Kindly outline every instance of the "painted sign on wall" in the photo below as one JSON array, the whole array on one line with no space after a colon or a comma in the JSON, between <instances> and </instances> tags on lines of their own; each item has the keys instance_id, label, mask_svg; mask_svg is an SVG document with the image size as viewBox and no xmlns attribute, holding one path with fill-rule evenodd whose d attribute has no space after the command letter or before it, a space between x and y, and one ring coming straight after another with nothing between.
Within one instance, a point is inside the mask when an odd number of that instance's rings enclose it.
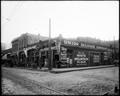
<instances>
[{"instance_id":1,"label":"painted sign on wall","mask_svg":"<svg viewBox=\"0 0 120 96\"><path fill-rule=\"evenodd\" d=\"M76 65L87 65L88 59L88 57L86 53L84 52L82 52L78 51L75 58L73 59L76 61Z\"/></svg>"},{"instance_id":2,"label":"painted sign on wall","mask_svg":"<svg viewBox=\"0 0 120 96\"><path fill-rule=\"evenodd\" d=\"M99 63L100 61L100 55L98 54L93 54L93 63Z\"/></svg>"},{"instance_id":3,"label":"painted sign on wall","mask_svg":"<svg viewBox=\"0 0 120 96\"><path fill-rule=\"evenodd\" d=\"M62 43L63 44L68 45L81 47L85 48L98 49L105 50L109 48L104 47L91 44L84 43L80 42L67 40L63 40Z\"/></svg>"},{"instance_id":4,"label":"painted sign on wall","mask_svg":"<svg viewBox=\"0 0 120 96\"><path fill-rule=\"evenodd\" d=\"M74 41L64 40L63 43L66 44L70 45L79 46L79 43Z\"/></svg>"},{"instance_id":5,"label":"painted sign on wall","mask_svg":"<svg viewBox=\"0 0 120 96\"><path fill-rule=\"evenodd\" d=\"M61 47L61 60L66 60L67 58L67 49L65 47Z\"/></svg>"},{"instance_id":6,"label":"painted sign on wall","mask_svg":"<svg viewBox=\"0 0 120 96\"><path fill-rule=\"evenodd\" d=\"M95 45L88 44L84 43L80 43L81 48L82 47L89 48L95 48Z\"/></svg>"},{"instance_id":7,"label":"painted sign on wall","mask_svg":"<svg viewBox=\"0 0 120 96\"><path fill-rule=\"evenodd\" d=\"M104 52L104 59L105 61L108 60L108 56L107 52Z\"/></svg>"}]
</instances>

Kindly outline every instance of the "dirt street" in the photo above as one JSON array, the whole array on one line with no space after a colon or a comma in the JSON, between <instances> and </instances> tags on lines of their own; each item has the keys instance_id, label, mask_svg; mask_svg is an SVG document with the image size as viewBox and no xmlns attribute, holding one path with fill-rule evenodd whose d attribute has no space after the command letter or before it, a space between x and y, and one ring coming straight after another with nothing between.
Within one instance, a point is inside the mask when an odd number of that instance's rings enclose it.
<instances>
[{"instance_id":1,"label":"dirt street","mask_svg":"<svg viewBox=\"0 0 120 96\"><path fill-rule=\"evenodd\" d=\"M15 68L4 68L6 67L2 68L2 89L4 91L3 89L9 89L9 92L3 92L3 94L59 94L85 95L100 95L104 93L113 89L115 84L118 85L119 81L119 68L117 67L104 68L98 69L86 70L80 71L76 71L64 73L56 74L47 72L35 71L23 69ZM14 91L13 89L14 87Z\"/></svg>"}]
</instances>

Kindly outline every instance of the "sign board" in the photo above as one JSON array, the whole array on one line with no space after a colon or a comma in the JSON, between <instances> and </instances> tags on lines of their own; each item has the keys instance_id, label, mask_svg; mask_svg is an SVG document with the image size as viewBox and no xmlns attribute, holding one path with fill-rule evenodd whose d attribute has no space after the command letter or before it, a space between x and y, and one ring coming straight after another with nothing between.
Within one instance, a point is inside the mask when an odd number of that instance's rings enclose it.
<instances>
[{"instance_id":1,"label":"sign board","mask_svg":"<svg viewBox=\"0 0 120 96\"><path fill-rule=\"evenodd\" d=\"M106 50L107 48L100 46L96 46L97 50L98 49Z\"/></svg>"},{"instance_id":2,"label":"sign board","mask_svg":"<svg viewBox=\"0 0 120 96\"><path fill-rule=\"evenodd\" d=\"M86 53L84 52L82 52L78 51L75 58L74 59L76 63L76 65L87 65L88 61L88 57Z\"/></svg>"},{"instance_id":3,"label":"sign board","mask_svg":"<svg viewBox=\"0 0 120 96\"><path fill-rule=\"evenodd\" d=\"M93 63L100 63L100 55L98 54L93 54Z\"/></svg>"},{"instance_id":4,"label":"sign board","mask_svg":"<svg viewBox=\"0 0 120 96\"><path fill-rule=\"evenodd\" d=\"M108 48L104 47L91 44L83 43L75 41L65 40L63 40L62 43L63 44L67 45L76 46L80 47L85 48L97 49L106 50Z\"/></svg>"},{"instance_id":5,"label":"sign board","mask_svg":"<svg viewBox=\"0 0 120 96\"><path fill-rule=\"evenodd\" d=\"M105 61L108 60L108 56L107 52L104 52L104 59Z\"/></svg>"},{"instance_id":6,"label":"sign board","mask_svg":"<svg viewBox=\"0 0 120 96\"><path fill-rule=\"evenodd\" d=\"M65 47L61 47L61 60L66 60L67 58L67 49Z\"/></svg>"},{"instance_id":7,"label":"sign board","mask_svg":"<svg viewBox=\"0 0 120 96\"><path fill-rule=\"evenodd\" d=\"M89 48L95 48L95 45L88 44L84 43L80 43L81 48L82 47Z\"/></svg>"},{"instance_id":8,"label":"sign board","mask_svg":"<svg viewBox=\"0 0 120 96\"><path fill-rule=\"evenodd\" d=\"M74 41L64 40L63 43L66 44L70 45L79 46L79 43Z\"/></svg>"}]
</instances>

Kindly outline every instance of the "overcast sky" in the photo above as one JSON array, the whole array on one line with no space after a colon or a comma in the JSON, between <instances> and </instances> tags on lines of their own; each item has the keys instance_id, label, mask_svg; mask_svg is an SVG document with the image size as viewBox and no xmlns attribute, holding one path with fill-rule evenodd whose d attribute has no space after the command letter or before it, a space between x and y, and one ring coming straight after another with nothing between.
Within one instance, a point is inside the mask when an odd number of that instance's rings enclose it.
<instances>
[{"instance_id":1,"label":"overcast sky","mask_svg":"<svg viewBox=\"0 0 120 96\"><path fill-rule=\"evenodd\" d=\"M51 24L52 37L55 37L61 34L66 38L75 38L79 36L86 37L90 37L97 38L103 40L113 40L114 35L116 40L117 39L119 38L119 2L117 1L2 1L1 4L1 21L2 19L1 26L1 41L5 43L9 43L15 38L26 32L34 34L39 34L43 36L48 36L49 28L49 18L51 18Z\"/></svg>"}]
</instances>

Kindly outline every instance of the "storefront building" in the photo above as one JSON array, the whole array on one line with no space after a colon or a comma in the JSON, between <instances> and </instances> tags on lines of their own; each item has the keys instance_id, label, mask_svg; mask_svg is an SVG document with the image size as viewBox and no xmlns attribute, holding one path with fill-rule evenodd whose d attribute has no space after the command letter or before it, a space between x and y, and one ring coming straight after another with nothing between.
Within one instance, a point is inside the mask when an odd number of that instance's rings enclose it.
<instances>
[{"instance_id":1,"label":"storefront building","mask_svg":"<svg viewBox=\"0 0 120 96\"><path fill-rule=\"evenodd\" d=\"M103 65L110 64L111 52L111 50L109 48L97 45L89 44L82 42L75 41L71 40L63 39L52 39L51 47L52 53L51 51L52 55L51 54L52 62L52 67L55 68L59 68L76 67L81 67L92 66ZM49 60L48 60L49 58L48 53L49 55L48 41L49 40L39 43L41 46L40 51L39 49L41 61L43 65L43 66L47 66Z\"/></svg>"}]
</instances>

